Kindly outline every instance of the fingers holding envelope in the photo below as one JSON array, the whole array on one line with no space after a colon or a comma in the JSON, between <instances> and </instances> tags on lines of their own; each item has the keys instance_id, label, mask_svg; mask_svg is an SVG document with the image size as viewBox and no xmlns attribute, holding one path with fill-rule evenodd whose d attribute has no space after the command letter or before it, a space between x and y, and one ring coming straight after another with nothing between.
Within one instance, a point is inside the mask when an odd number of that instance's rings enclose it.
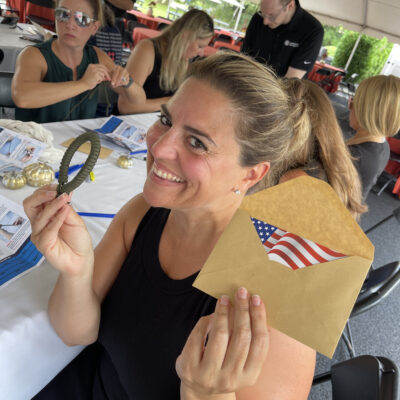
<instances>
[{"instance_id":1,"label":"fingers holding envelope","mask_svg":"<svg viewBox=\"0 0 400 400\"><path fill-rule=\"evenodd\" d=\"M241 288L237 291L233 307L227 296L222 296L217 303L215 313L210 316L201 318L191 333L176 364L177 372L181 380L181 394L184 399L186 393L205 395L211 395L221 393L232 393L244 387L254 385L261 371L268 351L268 336L265 307L258 295L249 296L247 289Z\"/></svg>"},{"instance_id":2,"label":"fingers holding envelope","mask_svg":"<svg viewBox=\"0 0 400 400\"><path fill-rule=\"evenodd\" d=\"M53 266L61 271L74 274L79 273L82 267L92 260L93 254L90 237L82 220L72 209L70 205L71 195L64 194L56 198L56 185L47 185L35 191L31 196L25 199L23 203L25 211L31 223L32 229L31 240Z\"/></svg>"}]
</instances>

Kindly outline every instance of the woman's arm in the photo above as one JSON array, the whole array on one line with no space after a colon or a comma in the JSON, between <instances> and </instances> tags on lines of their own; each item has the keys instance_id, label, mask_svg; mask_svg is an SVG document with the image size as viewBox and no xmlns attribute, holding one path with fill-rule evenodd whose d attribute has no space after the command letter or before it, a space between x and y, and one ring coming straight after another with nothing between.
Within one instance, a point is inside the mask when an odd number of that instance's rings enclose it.
<instances>
[{"instance_id":1,"label":"woman's arm","mask_svg":"<svg viewBox=\"0 0 400 400\"><path fill-rule=\"evenodd\" d=\"M104 65L94 64L89 65L84 75L80 80L63 82L43 82L48 67L44 57L37 48L29 46L23 50L17 58L16 69L12 82L12 96L15 104L21 108L38 108L47 106L76 96L95 87L101 81L110 79L108 71Z\"/></svg>"},{"instance_id":2,"label":"woman's arm","mask_svg":"<svg viewBox=\"0 0 400 400\"><path fill-rule=\"evenodd\" d=\"M237 291L233 308L224 295L218 302L214 314L200 319L192 331L176 364L177 373L181 379L181 400L306 400L310 389L314 373L315 361L315 351L278 331L267 327L265 308L259 296L249 296L243 288ZM207 336L207 345L204 344Z\"/></svg>"},{"instance_id":3,"label":"woman's arm","mask_svg":"<svg viewBox=\"0 0 400 400\"><path fill-rule=\"evenodd\" d=\"M236 394L236 400L267 400L271 399L288 400L307 400L312 383L315 368L316 352L312 349L290 337L272 328L269 328L269 351L261 373L255 385L239 390Z\"/></svg>"},{"instance_id":4,"label":"woman's arm","mask_svg":"<svg viewBox=\"0 0 400 400\"><path fill-rule=\"evenodd\" d=\"M115 279L128 252L137 227L148 207L142 198L138 196L127 203L115 217L100 244L93 253L91 240L83 221L74 211L68 203L71 199L70 195L63 195L56 198L56 185L49 185L37 190L30 196L24 200L25 211L30 220L32 227L31 239L38 249L55 268L61 272L49 300L48 308L50 320L59 337L68 345L87 344L91 343L97 339L100 319L100 306L102 301Z\"/></svg>"},{"instance_id":5,"label":"woman's arm","mask_svg":"<svg viewBox=\"0 0 400 400\"><path fill-rule=\"evenodd\" d=\"M129 59L126 67L130 75L135 81L140 88L143 96L139 101L132 102L127 99L120 96L118 102L118 107L121 114L127 114L147 112L152 112L160 110L160 106L168 101L169 97L158 98L154 99L147 99L143 87L146 80L153 70L155 57L154 44L149 40L143 40L138 43Z\"/></svg>"},{"instance_id":6,"label":"woman's arm","mask_svg":"<svg viewBox=\"0 0 400 400\"><path fill-rule=\"evenodd\" d=\"M98 48L94 47L98 57L99 63L105 66L110 72L110 79L111 87L115 92L119 94L119 98L123 99L124 102L135 104L144 102L146 98L145 94L141 86L135 81L135 76L131 74L130 75L128 70L120 66L116 65L113 61L105 52ZM128 88L123 87L128 84L128 80L129 76L134 79L134 83Z\"/></svg>"}]
</instances>

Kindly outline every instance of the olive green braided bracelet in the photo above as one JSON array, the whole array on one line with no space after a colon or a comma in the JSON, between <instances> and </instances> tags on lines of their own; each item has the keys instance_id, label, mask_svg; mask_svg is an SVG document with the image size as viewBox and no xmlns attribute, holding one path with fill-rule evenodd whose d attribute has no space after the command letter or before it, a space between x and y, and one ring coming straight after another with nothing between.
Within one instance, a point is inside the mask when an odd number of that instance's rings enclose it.
<instances>
[{"instance_id":1,"label":"olive green braided bracelet","mask_svg":"<svg viewBox=\"0 0 400 400\"><path fill-rule=\"evenodd\" d=\"M101 147L100 140L98 134L94 132L85 132L74 140L67 149L61 161L59 172L57 191L57 196L61 195L64 192L68 194L81 185L92 170L98 158ZM71 160L74 154L84 142L88 141L91 141L91 146L90 153L85 163L73 180L68 183L68 172Z\"/></svg>"}]
</instances>

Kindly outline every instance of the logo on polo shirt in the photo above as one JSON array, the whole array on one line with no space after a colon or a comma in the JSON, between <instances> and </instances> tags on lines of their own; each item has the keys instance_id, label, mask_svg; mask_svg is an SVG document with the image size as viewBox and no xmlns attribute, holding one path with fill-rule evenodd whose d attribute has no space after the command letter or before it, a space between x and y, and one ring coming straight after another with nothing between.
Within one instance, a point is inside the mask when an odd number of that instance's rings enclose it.
<instances>
[{"instance_id":1,"label":"logo on polo shirt","mask_svg":"<svg viewBox=\"0 0 400 400\"><path fill-rule=\"evenodd\" d=\"M285 46L294 47L299 47L299 43L288 41L290 40L285 40L284 44Z\"/></svg>"}]
</instances>

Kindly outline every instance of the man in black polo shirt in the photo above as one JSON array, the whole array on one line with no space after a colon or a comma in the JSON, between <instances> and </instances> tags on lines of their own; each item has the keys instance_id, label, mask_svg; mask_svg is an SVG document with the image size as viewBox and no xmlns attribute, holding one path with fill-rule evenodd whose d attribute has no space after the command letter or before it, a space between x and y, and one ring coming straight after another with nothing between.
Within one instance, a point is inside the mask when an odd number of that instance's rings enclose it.
<instances>
[{"instance_id":1,"label":"man in black polo shirt","mask_svg":"<svg viewBox=\"0 0 400 400\"><path fill-rule=\"evenodd\" d=\"M274 69L279 76L302 78L305 74L311 70L317 57L322 43L324 31L319 21L301 7L298 0L261 0L260 9L252 18L248 26L242 48L242 52L252 56L262 63L266 63Z\"/></svg>"}]
</instances>

